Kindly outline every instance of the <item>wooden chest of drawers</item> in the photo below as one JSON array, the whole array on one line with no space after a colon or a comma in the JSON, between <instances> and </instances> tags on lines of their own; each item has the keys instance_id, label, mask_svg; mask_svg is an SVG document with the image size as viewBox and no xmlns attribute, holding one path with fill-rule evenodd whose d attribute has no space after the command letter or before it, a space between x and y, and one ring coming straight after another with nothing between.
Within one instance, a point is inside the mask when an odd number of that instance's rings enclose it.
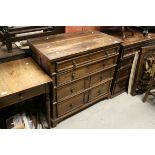
<instances>
[{"instance_id":1,"label":"wooden chest of drawers","mask_svg":"<svg viewBox=\"0 0 155 155\"><path fill-rule=\"evenodd\" d=\"M110 90L111 84L113 77L119 52L121 40L103 33L95 31L87 31L83 32L65 34L62 34L30 40L29 41L30 46L33 52L33 57L52 78L53 80L53 101L51 119L53 126L54 126L59 122L68 117L98 101L111 95Z\"/></svg>"},{"instance_id":2,"label":"wooden chest of drawers","mask_svg":"<svg viewBox=\"0 0 155 155\"><path fill-rule=\"evenodd\" d=\"M127 91L128 83L130 75L130 73L134 57L136 51L139 51L141 47L148 46L146 45L151 45L155 44L155 34L153 33L148 33L150 34L146 37L144 37L142 33L134 31L134 36L127 38L122 42L119 54L118 59L117 65L114 78L112 84L111 90L112 94L112 97L116 96L126 91ZM109 33L112 35L119 38L122 37L117 34L113 34Z\"/></svg>"}]
</instances>

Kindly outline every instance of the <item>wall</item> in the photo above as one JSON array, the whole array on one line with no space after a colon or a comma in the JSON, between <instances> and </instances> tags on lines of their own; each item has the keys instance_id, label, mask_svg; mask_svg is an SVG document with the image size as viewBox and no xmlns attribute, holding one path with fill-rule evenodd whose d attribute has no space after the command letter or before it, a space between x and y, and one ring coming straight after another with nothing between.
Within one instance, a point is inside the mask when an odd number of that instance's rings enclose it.
<instances>
[{"instance_id":1,"label":"wall","mask_svg":"<svg viewBox=\"0 0 155 155\"><path fill-rule=\"evenodd\" d=\"M77 32L87 30L99 30L99 31L103 29L103 26L67 26L65 27L65 31L66 33L73 32Z\"/></svg>"}]
</instances>

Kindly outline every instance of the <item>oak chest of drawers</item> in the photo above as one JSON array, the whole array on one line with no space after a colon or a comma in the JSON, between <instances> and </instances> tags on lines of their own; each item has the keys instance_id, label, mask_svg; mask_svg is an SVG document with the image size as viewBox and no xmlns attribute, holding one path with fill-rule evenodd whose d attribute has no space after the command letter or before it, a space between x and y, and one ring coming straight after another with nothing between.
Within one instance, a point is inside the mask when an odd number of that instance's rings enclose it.
<instances>
[{"instance_id":1,"label":"oak chest of drawers","mask_svg":"<svg viewBox=\"0 0 155 155\"><path fill-rule=\"evenodd\" d=\"M110 90L111 84L113 77L119 52L120 42L121 40L103 33L95 31L87 31L83 32L65 34L62 34L30 40L29 39L29 44L33 52L33 57L44 70L52 77L53 81L53 102L51 112L51 120L54 127L58 122L59 122L83 109L104 98L107 98L111 95Z\"/></svg>"},{"instance_id":2,"label":"oak chest of drawers","mask_svg":"<svg viewBox=\"0 0 155 155\"><path fill-rule=\"evenodd\" d=\"M135 53L137 52L135 51L140 51L141 47L148 46L146 45L151 45L155 44L155 34L153 33L149 33L149 35L145 37L142 33L135 31L134 34L134 36L132 36L125 38L121 44L121 47L119 53L117 65L114 77L112 84L111 90L112 94L112 97L116 96L126 91L127 91L130 74L131 69ZM116 34L108 33L109 34L119 38L121 38L121 36L120 35L115 33Z\"/></svg>"}]
</instances>

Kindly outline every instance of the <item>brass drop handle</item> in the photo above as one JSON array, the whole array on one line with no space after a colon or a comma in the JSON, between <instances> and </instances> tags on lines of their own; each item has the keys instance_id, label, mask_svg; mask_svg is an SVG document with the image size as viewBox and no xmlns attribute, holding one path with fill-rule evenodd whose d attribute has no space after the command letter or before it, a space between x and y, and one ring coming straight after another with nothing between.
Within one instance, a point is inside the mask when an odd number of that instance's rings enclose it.
<instances>
[{"instance_id":1,"label":"brass drop handle","mask_svg":"<svg viewBox=\"0 0 155 155\"><path fill-rule=\"evenodd\" d=\"M76 67L76 63L77 62L73 61L72 62L73 67Z\"/></svg>"},{"instance_id":2,"label":"brass drop handle","mask_svg":"<svg viewBox=\"0 0 155 155\"><path fill-rule=\"evenodd\" d=\"M73 74L70 76L72 76L72 80L76 79L75 78L75 73L71 73Z\"/></svg>"},{"instance_id":3,"label":"brass drop handle","mask_svg":"<svg viewBox=\"0 0 155 155\"><path fill-rule=\"evenodd\" d=\"M108 52L106 50L105 52L106 58L108 56Z\"/></svg>"},{"instance_id":4,"label":"brass drop handle","mask_svg":"<svg viewBox=\"0 0 155 155\"><path fill-rule=\"evenodd\" d=\"M103 65L104 68L105 66L105 62L104 61L102 65Z\"/></svg>"},{"instance_id":5,"label":"brass drop handle","mask_svg":"<svg viewBox=\"0 0 155 155\"><path fill-rule=\"evenodd\" d=\"M74 91L74 89L72 88L70 90L72 94Z\"/></svg>"},{"instance_id":6,"label":"brass drop handle","mask_svg":"<svg viewBox=\"0 0 155 155\"><path fill-rule=\"evenodd\" d=\"M73 108L73 104L71 104L68 106L72 109Z\"/></svg>"}]
</instances>

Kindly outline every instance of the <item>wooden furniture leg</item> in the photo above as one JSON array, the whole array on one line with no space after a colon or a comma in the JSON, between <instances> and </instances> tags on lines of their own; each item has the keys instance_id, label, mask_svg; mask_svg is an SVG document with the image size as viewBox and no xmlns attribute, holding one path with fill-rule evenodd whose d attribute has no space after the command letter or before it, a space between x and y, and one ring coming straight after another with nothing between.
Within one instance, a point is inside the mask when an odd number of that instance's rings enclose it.
<instances>
[{"instance_id":1,"label":"wooden furniture leg","mask_svg":"<svg viewBox=\"0 0 155 155\"><path fill-rule=\"evenodd\" d=\"M50 112L50 96L48 92L46 95L46 107L47 115L48 127L51 128L51 118L50 115L51 117Z\"/></svg>"},{"instance_id":2,"label":"wooden furniture leg","mask_svg":"<svg viewBox=\"0 0 155 155\"><path fill-rule=\"evenodd\" d=\"M12 52L11 49L12 51L12 46L11 37L9 33L7 31L4 35L6 46L8 50L8 52Z\"/></svg>"},{"instance_id":3,"label":"wooden furniture leg","mask_svg":"<svg viewBox=\"0 0 155 155\"><path fill-rule=\"evenodd\" d=\"M148 97L148 95L151 95L149 94L153 95L155 95L150 92L153 86L154 82L154 81L155 80L151 79L148 85L148 88L144 96L143 101L143 102L147 102L146 101Z\"/></svg>"},{"instance_id":4,"label":"wooden furniture leg","mask_svg":"<svg viewBox=\"0 0 155 155\"><path fill-rule=\"evenodd\" d=\"M125 28L126 27L122 26L122 35L123 41L126 37L125 36Z\"/></svg>"}]
</instances>

